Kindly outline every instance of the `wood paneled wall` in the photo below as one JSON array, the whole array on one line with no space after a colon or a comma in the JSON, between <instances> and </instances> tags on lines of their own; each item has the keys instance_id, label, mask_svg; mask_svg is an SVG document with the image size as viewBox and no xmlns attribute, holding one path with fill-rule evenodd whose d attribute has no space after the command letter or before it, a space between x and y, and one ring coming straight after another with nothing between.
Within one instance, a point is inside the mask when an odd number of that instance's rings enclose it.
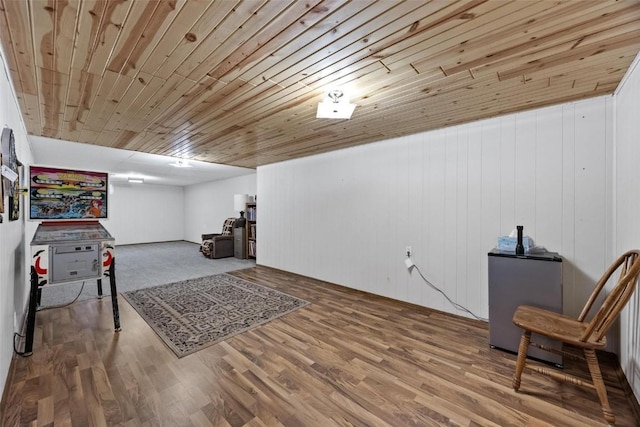
<instances>
[{"instance_id":1,"label":"wood paneled wall","mask_svg":"<svg viewBox=\"0 0 640 427\"><path fill-rule=\"evenodd\" d=\"M640 163L640 101L638 96L640 92L640 55L634 63L624 83L616 94L615 123L616 136L615 141L615 240L617 252L640 247L640 189L638 167ZM630 303L621 316L621 342L620 361L624 372L637 398L640 399L640 291L637 290Z\"/></svg>"},{"instance_id":2,"label":"wood paneled wall","mask_svg":"<svg viewBox=\"0 0 640 427\"><path fill-rule=\"evenodd\" d=\"M518 223L539 244L564 256L564 312L576 315L611 258L613 97L607 96L506 116L258 168L258 193L260 197L258 263L437 309L463 315L423 282L416 272L408 273L404 263L405 246L412 246L413 259L427 278L457 302L485 319L488 315L487 252L495 246L498 236L508 234Z\"/></svg>"}]
</instances>

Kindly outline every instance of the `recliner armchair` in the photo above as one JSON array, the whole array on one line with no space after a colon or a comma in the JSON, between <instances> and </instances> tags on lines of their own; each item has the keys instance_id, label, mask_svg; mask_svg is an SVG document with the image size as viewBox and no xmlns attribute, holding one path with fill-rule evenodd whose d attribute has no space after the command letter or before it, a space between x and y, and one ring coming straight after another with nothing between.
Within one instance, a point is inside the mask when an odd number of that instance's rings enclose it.
<instances>
[{"instance_id":1,"label":"recliner armchair","mask_svg":"<svg viewBox=\"0 0 640 427\"><path fill-rule=\"evenodd\" d=\"M203 255L209 258L218 259L216 258L230 257L234 255L234 246L233 229L235 224L236 218L227 218L223 224L222 233L218 234L202 234L202 243L199 250L203 253Z\"/></svg>"}]
</instances>

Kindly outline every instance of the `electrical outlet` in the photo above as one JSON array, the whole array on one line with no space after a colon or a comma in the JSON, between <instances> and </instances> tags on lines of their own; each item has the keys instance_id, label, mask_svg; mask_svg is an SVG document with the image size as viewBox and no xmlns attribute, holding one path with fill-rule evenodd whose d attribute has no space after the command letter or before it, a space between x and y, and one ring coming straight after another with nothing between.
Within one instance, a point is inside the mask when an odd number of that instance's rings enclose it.
<instances>
[{"instance_id":1,"label":"electrical outlet","mask_svg":"<svg viewBox=\"0 0 640 427\"><path fill-rule=\"evenodd\" d=\"M411 256L411 246L406 246L406 248L405 252L408 258L409 257Z\"/></svg>"}]
</instances>

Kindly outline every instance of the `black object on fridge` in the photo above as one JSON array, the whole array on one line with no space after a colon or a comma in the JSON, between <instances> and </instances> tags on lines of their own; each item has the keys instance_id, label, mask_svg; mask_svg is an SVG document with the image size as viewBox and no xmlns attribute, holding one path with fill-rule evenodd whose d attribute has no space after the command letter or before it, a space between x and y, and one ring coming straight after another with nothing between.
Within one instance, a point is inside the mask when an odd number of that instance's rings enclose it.
<instances>
[{"instance_id":1,"label":"black object on fridge","mask_svg":"<svg viewBox=\"0 0 640 427\"><path fill-rule=\"evenodd\" d=\"M562 273L562 258L554 252L517 255L513 252L500 251L495 249L488 253L489 327L489 343L491 347L517 353L522 330L513 323L513 314L518 306L526 304L561 313L563 308ZM564 366L562 356L530 346L528 356L560 367ZM562 350L560 343L534 334L531 341Z\"/></svg>"}]
</instances>

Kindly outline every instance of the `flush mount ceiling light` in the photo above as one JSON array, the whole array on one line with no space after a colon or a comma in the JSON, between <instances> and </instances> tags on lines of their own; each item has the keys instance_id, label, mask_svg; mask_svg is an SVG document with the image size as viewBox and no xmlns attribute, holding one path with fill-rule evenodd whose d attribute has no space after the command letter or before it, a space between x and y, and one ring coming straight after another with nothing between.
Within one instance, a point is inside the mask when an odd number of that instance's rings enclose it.
<instances>
[{"instance_id":1,"label":"flush mount ceiling light","mask_svg":"<svg viewBox=\"0 0 640 427\"><path fill-rule=\"evenodd\" d=\"M142 178L133 177L129 177L128 180L129 183L144 183L144 179Z\"/></svg>"},{"instance_id":2,"label":"flush mount ceiling light","mask_svg":"<svg viewBox=\"0 0 640 427\"><path fill-rule=\"evenodd\" d=\"M318 104L317 114L316 117L319 118L344 119L350 119L356 106L355 104L350 104L344 96L344 93L340 90L332 90L327 94L327 98Z\"/></svg>"},{"instance_id":3,"label":"flush mount ceiling light","mask_svg":"<svg viewBox=\"0 0 640 427\"><path fill-rule=\"evenodd\" d=\"M169 163L170 166L177 167L183 167L181 168L188 167L192 167L188 160L182 159L177 159L175 162L171 163Z\"/></svg>"}]
</instances>

